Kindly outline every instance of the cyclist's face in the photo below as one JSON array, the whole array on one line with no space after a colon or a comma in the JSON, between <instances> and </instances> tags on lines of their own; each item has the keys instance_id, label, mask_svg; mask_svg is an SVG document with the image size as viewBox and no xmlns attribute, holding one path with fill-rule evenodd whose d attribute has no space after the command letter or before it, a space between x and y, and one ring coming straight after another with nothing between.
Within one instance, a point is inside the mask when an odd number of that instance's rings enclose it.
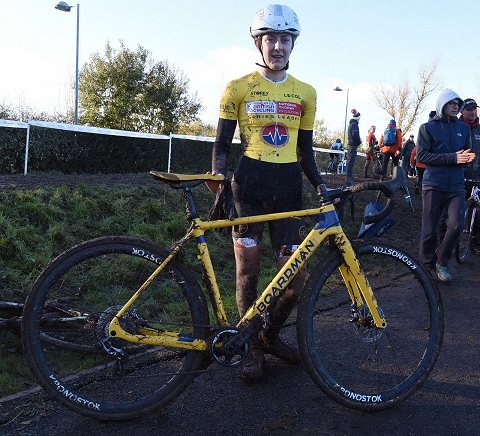
<instances>
[{"instance_id":1,"label":"cyclist's face","mask_svg":"<svg viewBox=\"0 0 480 436\"><path fill-rule=\"evenodd\" d=\"M287 65L293 46L292 35L285 33L270 33L272 34L267 34L262 37L262 50L265 62L268 67L273 70L282 70Z\"/></svg>"}]
</instances>

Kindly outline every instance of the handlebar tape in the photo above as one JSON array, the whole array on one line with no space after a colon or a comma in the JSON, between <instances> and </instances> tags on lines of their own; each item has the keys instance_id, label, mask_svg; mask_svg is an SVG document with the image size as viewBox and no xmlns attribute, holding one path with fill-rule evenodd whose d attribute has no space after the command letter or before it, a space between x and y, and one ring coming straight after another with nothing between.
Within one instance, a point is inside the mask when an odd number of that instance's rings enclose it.
<instances>
[{"instance_id":1,"label":"handlebar tape","mask_svg":"<svg viewBox=\"0 0 480 436\"><path fill-rule=\"evenodd\" d=\"M359 184L352 187L352 192L359 192L367 190L380 190L387 198L387 200L384 208L376 214L364 217L363 221L365 224L369 224L377 222L381 220L388 215L392 211L394 206L393 195L396 191L406 185L406 181L404 172L402 168L397 166L394 170L392 179L388 181L372 181Z\"/></svg>"}]
</instances>

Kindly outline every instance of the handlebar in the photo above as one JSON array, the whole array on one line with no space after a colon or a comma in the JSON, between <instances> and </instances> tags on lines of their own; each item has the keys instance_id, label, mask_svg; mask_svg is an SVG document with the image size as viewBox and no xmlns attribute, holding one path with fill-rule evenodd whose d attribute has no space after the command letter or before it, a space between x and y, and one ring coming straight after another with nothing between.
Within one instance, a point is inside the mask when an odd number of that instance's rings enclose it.
<instances>
[{"instance_id":1,"label":"handlebar","mask_svg":"<svg viewBox=\"0 0 480 436\"><path fill-rule=\"evenodd\" d=\"M318 187L319 192L322 202L326 203L331 202L336 199L341 199L346 197L351 194L365 191L378 190L382 192L386 196L387 200L383 209L376 214L363 217L363 223L370 224L379 221L388 215L393 210L394 204L393 196L396 191L400 189L404 190L405 194L405 199L413 209L407 183L403 169L399 166L393 168L393 178L388 181L372 181L360 183L352 186L347 185L340 188L329 189L323 184Z\"/></svg>"}]
</instances>

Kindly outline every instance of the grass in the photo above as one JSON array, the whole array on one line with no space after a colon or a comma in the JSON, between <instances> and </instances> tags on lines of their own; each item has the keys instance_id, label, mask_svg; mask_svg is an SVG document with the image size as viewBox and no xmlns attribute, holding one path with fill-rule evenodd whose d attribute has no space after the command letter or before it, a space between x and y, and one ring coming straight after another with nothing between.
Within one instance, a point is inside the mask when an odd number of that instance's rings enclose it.
<instances>
[{"instance_id":1,"label":"grass","mask_svg":"<svg viewBox=\"0 0 480 436\"><path fill-rule=\"evenodd\" d=\"M186 225L182 203L179 193L161 185L157 187L130 186L81 185L74 187L21 189L0 192L0 299L7 301L23 302L41 270L56 256L69 247L84 240L107 235L128 235L156 241L160 246L168 247L185 233ZM0 397L13 393L31 386L34 382L23 360L19 334L0 330ZM233 320L237 317L234 286L234 255L230 236L219 232L212 232L207 235L210 250L226 309ZM266 237L261 269L266 273L260 280L260 286L266 286L275 272L273 257ZM213 201L213 196L201 188L196 190L201 215L205 217ZM195 244L189 244L185 249L187 263L195 265L193 270L202 286L202 274L196 258ZM305 207L313 207L317 204L316 195L313 190L307 188L305 194ZM347 221L345 228L348 235L353 235L359 224ZM358 210L363 210L362 205L357 205Z\"/></svg>"}]
</instances>

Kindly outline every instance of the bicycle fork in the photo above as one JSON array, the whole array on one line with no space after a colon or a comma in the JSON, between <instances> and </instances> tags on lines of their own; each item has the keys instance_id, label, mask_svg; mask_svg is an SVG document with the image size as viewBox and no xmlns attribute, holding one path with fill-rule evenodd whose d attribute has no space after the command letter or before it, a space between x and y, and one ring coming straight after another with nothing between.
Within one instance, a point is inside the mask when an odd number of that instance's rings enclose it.
<instances>
[{"instance_id":1,"label":"bicycle fork","mask_svg":"<svg viewBox=\"0 0 480 436\"><path fill-rule=\"evenodd\" d=\"M365 313L360 314L359 310L367 306L369 312L372 318L373 324L371 327L375 327L381 329L386 329L387 323L383 314L379 309L376 299L367 278L362 271L359 263L351 244L344 234L336 234L334 237L336 246L338 247L342 255L344 262L340 265L339 269L351 299L352 303L352 308L353 314L352 321L358 321L362 322L361 318Z\"/></svg>"}]
</instances>

